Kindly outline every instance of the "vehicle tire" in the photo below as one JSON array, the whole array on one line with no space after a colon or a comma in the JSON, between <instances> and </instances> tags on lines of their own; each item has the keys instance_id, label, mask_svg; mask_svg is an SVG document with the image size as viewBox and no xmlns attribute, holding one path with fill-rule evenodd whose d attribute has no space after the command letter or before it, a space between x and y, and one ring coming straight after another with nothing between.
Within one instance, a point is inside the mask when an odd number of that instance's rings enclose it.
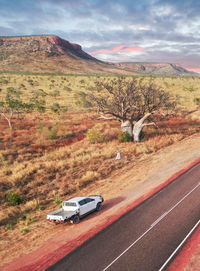
<instances>
[{"instance_id":1,"label":"vehicle tire","mask_svg":"<svg viewBox=\"0 0 200 271\"><path fill-rule=\"evenodd\" d=\"M102 204L100 203L98 203L96 207L96 211L100 211L102 208Z\"/></svg>"},{"instance_id":2,"label":"vehicle tire","mask_svg":"<svg viewBox=\"0 0 200 271\"><path fill-rule=\"evenodd\" d=\"M75 215L71 220L73 224L78 224L80 221L80 217L77 215Z\"/></svg>"}]
</instances>

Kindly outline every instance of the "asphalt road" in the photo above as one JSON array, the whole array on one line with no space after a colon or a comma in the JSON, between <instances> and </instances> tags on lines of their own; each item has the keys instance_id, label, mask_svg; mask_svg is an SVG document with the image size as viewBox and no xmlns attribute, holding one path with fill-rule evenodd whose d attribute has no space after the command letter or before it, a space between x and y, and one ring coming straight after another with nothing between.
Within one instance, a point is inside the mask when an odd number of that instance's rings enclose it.
<instances>
[{"instance_id":1,"label":"asphalt road","mask_svg":"<svg viewBox=\"0 0 200 271\"><path fill-rule=\"evenodd\" d=\"M47 269L48 271L56 270L61 271L63 270L72 271L154 271L159 270L193 227L200 220L200 164L198 164L175 180L166 187L140 205L123 216L111 225L58 262L53 266Z\"/></svg>"}]
</instances>

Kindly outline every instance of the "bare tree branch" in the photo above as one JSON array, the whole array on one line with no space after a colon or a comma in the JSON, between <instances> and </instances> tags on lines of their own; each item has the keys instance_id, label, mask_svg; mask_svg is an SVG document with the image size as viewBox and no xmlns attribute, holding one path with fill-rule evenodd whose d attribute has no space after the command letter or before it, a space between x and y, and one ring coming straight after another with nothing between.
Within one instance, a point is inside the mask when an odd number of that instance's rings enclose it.
<instances>
[{"instance_id":1,"label":"bare tree branch","mask_svg":"<svg viewBox=\"0 0 200 271\"><path fill-rule=\"evenodd\" d=\"M143 127L148 126L154 126L158 128L158 127L155 122L150 122L152 123L145 123L141 126Z\"/></svg>"},{"instance_id":2,"label":"bare tree branch","mask_svg":"<svg viewBox=\"0 0 200 271\"><path fill-rule=\"evenodd\" d=\"M118 118L114 117L108 117L102 115L96 119L100 119L111 120L116 120Z\"/></svg>"}]
</instances>

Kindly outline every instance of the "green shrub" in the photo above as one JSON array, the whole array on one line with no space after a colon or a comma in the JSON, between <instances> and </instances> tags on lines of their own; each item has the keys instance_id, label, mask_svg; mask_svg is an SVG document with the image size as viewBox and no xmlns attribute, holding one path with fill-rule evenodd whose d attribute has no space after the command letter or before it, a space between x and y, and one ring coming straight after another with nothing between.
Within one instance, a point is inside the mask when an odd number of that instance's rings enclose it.
<instances>
[{"instance_id":1,"label":"green shrub","mask_svg":"<svg viewBox=\"0 0 200 271\"><path fill-rule=\"evenodd\" d=\"M58 198L56 198L54 202L59 205L60 204L62 203L62 200Z\"/></svg>"},{"instance_id":2,"label":"green shrub","mask_svg":"<svg viewBox=\"0 0 200 271\"><path fill-rule=\"evenodd\" d=\"M145 132L142 130L140 134L140 141L145 141L145 136L146 138Z\"/></svg>"},{"instance_id":3,"label":"green shrub","mask_svg":"<svg viewBox=\"0 0 200 271\"><path fill-rule=\"evenodd\" d=\"M51 96L55 98L56 97L60 96L60 91L59 90L55 90L50 93L48 94Z\"/></svg>"},{"instance_id":4,"label":"green shrub","mask_svg":"<svg viewBox=\"0 0 200 271\"><path fill-rule=\"evenodd\" d=\"M4 227L8 230L12 230L13 228L11 224L8 224Z\"/></svg>"},{"instance_id":5,"label":"green shrub","mask_svg":"<svg viewBox=\"0 0 200 271\"><path fill-rule=\"evenodd\" d=\"M52 131L50 135L48 135L48 139L53 140L57 138L57 131L54 127L54 129L52 129Z\"/></svg>"},{"instance_id":6,"label":"green shrub","mask_svg":"<svg viewBox=\"0 0 200 271\"><path fill-rule=\"evenodd\" d=\"M21 202L22 204L22 200L20 196L14 191L10 191L7 196L7 201L8 199L9 204L15 206L20 204Z\"/></svg>"},{"instance_id":7,"label":"green shrub","mask_svg":"<svg viewBox=\"0 0 200 271\"><path fill-rule=\"evenodd\" d=\"M72 90L72 89L66 86L64 88L65 91L71 92Z\"/></svg>"},{"instance_id":8,"label":"green shrub","mask_svg":"<svg viewBox=\"0 0 200 271\"><path fill-rule=\"evenodd\" d=\"M78 91L80 92L75 93L74 97L76 101L75 104L79 107L85 109L89 109L92 105L88 98L86 93L82 91Z\"/></svg>"},{"instance_id":9,"label":"green shrub","mask_svg":"<svg viewBox=\"0 0 200 271\"><path fill-rule=\"evenodd\" d=\"M36 211L41 209L41 207L38 203L35 208Z\"/></svg>"},{"instance_id":10,"label":"green shrub","mask_svg":"<svg viewBox=\"0 0 200 271\"><path fill-rule=\"evenodd\" d=\"M118 138L121 143L125 142L129 142L133 140L132 139L129 133L127 132L125 132L121 133L123 132L119 133Z\"/></svg>"},{"instance_id":11,"label":"green shrub","mask_svg":"<svg viewBox=\"0 0 200 271\"><path fill-rule=\"evenodd\" d=\"M192 86L188 87L184 87L184 90L187 91L191 92L195 92L197 90Z\"/></svg>"},{"instance_id":12,"label":"green shrub","mask_svg":"<svg viewBox=\"0 0 200 271\"><path fill-rule=\"evenodd\" d=\"M21 228L21 233L28 233L29 232L29 228L23 228L22 230Z\"/></svg>"},{"instance_id":13,"label":"green shrub","mask_svg":"<svg viewBox=\"0 0 200 271\"><path fill-rule=\"evenodd\" d=\"M69 110L68 106L62 106L61 108L61 112L65 113L66 112Z\"/></svg>"},{"instance_id":14,"label":"green shrub","mask_svg":"<svg viewBox=\"0 0 200 271\"><path fill-rule=\"evenodd\" d=\"M53 103L53 104L50 108L52 112L59 114L61 110L60 105L57 103Z\"/></svg>"},{"instance_id":15,"label":"green shrub","mask_svg":"<svg viewBox=\"0 0 200 271\"><path fill-rule=\"evenodd\" d=\"M33 217L29 217L28 219L30 223L36 222L37 220L37 219Z\"/></svg>"},{"instance_id":16,"label":"green shrub","mask_svg":"<svg viewBox=\"0 0 200 271\"><path fill-rule=\"evenodd\" d=\"M87 139L91 142L90 143L94 144L96 143L100 143L104 142L104 138L101 134L100 131L99 131L92 129L90 131L89 129L86 135Z\"/></svg>"},{"instance_id":17,"label":"green shrub","mask_svg":"<svg viewBox=\"0 0 200 271\"><path fill-rule=\"evenodd\" d=\"M26 215L23 215L22 218L22 220L26 220L27 216L26 218Z\"/></svg>"}]
</instances>

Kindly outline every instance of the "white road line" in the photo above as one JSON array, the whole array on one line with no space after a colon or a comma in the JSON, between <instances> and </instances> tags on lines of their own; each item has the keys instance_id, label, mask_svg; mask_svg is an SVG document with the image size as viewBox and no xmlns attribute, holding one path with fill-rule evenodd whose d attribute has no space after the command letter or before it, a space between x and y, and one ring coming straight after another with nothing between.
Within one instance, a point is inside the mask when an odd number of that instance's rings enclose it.
<instances>
[{"instance_id":1,"label":"white road line","mask_svg":"<svg viewBox=\"0 0 200 271\"><path fill-rule=\"evenodd\" d=\"M112 265L122 256L132 247L141 239L152 229L165 217L174 209L184 200L195 190L200 186L200 182L199 181L198 185L197 185L189 192L178 202L170 209L159 217L150 227L148 230L147 230L136 240L128 247L117 257L107 266L101 271L105 271Z\"/></svg>"},{"instance_id":2,"label":"white road line","mask_svg":"<svg viewBox=\"0 0 200 271\"><path fill-rule=\"evenodd\" d=\"M183 201L196 189L200 186L200 184L199 182L197 186L196 186L187 194L178 202L170 209L158 218L151 226L153 227L157 224L167 215L174 209Z\"/></svg>"},{"instance_id":3,"label":"white road line","mask_svg":"<svg viewBox=\"0 0 200 271\"><path fill-rule=\"evenodd\" d=\"M167 260L158 271L160 271L164 270L164 269L168 264L170 261L174 256L177 252L182 246L190 236L200 224L200 219L196 224L191 230L188 234L184 239L174 251L171 255Z\"/></svg>"},{"instance_id":4,"label":"white road line","mask_svg":"<svg viewBox=\"0 0 200 271\"><path fill-rule=\"evenodd\" d=\"M166 212L158 218L151 226L151 228L152 228L162 220L168 213L169 212Z\"/></svg>"}]
</instances>

